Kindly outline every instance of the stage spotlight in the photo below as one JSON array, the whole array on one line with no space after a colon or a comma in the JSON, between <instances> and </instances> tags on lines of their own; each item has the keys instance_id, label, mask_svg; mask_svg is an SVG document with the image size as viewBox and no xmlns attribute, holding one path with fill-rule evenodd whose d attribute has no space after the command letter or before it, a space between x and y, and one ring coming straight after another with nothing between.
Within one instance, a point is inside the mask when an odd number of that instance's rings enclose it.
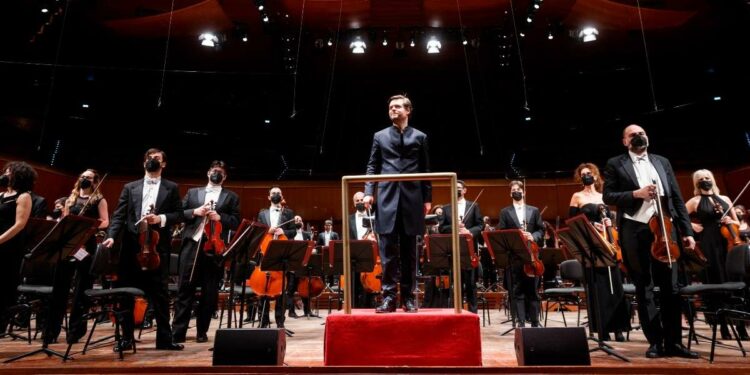
<instances>
[{"instance_id":1,"label":"stage spotlight","mask_svg":"<svg viewBox=\"0 0 750 375\"><path fill-rule=\"evenodd\" d=\"M45 7L44 7L42 8L41 9L41 13L48 13L49 11L49 9Z\"/></svg>"},{"instance_id":2,"label":"stage spotlight","mask_svg":"<svg viewBox=\"0 0 750 375\"><path fill-rule=\"evenodd\" d=\"M262 17L262 21L265 23L268 23L269 22L269 18L267 14L263 13Z\"/></svg>"},{"instance_id":3,"label":"stage spotlight","mask_svg":"<svg viewBox=\"0 0 750 375\"><path fill-rule=\"evenodd\" d=\"M429 54L439 54L442 46L441 47L441 42L434 37L433 37L428 41L427 46L428 55Z\"/></svg>"},{"instance_id":4,"label":"stage spotlight","mask_svg":"<svg viewBox=\"0 0 750 375\"><path fill-rule=\"evenodd\" d=\"M410 42L410 47L415 47L416 43L415 44L415 40L413 37Z\"/></svg>"},{"instance_id":5,"label":"stage spotlight","mask_svg":"<svg viewBox=\"0 0 750 375\"><path fill-rule=\"evenodd\" d=\"M388 42L386 38L384 37L382 42L382 46L387 46L388 44Z\"/></svg>"},{"instance_id":6,"label":"stage spotlight","mask_svg":"<svg viewBox=\"0 0 750 375\"><path fill-rule=\"evenodd\" d=\"M593 27L584 27L579 33L578 35L580 39L584 42L589 42L594 41L596 40L599 33L597 29Z\"/></svg>"},{"instance_id":7,"label":"stage spotlight","mask_svg":"<svg viewBox=\"0 0 750 375\"><path fill-rule=\"evenodd\" d=\"M215 47L218 42L219 42L219 38L214 34L209 32L205 32L200 35L198 39L201 40L201 44L202 46L211 47Z\"/></svg>"},{"instance_id":8,"label":"stage spotlight","mask_svg":"<svg viewBox=\"0 0 750 375\"><path fill-rule=\"evenodd\" d=\"M333 44L333 39L329 37L327 43L328 46L332 46Z\"/></svg>"},{"instance_id":9,"label":"stage spotlight","mask_svg":"<svg viewBox=\"0 0 750 375\"><path fill-rule=\"evenodd\" d=\"M463 37L462 43L464 46L468 45L468 40L464 38Z\"/></svg>"},{"instance_id":10,"label":"stage spotlight","mask_svg":"<svg viewBox=\"0 0 750 375\"><path fill-rule=\"evenodd\" d=\"M554 39L554 35L553 35L552 31L549 31L547 37L548 40L552 40Z\"/></svg>"},{"instance_id":11,"label":"stage spotlight","mask_svg":"<svg viewBox=\"0 0 750 375\"><path fill-rule=\"evenodd\" d=\"M366 46L365 42L359 37L357 37L354 41L350 43L350 48L352 49L352 53L355 54L364 54L365 52Z\"/></svg>"}]
</instances>

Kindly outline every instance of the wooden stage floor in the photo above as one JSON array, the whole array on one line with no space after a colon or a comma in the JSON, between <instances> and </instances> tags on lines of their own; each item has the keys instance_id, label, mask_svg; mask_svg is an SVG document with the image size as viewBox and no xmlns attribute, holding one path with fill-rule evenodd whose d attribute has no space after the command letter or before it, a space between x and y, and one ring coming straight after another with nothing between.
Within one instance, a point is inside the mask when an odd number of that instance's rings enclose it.
<instances>
[{"instance_id":1,"label":"wooden stage floor","mask_svg":"<svg viewBox=\"0 0 750 375\"><path fill-rule=\"evenodd\" d=\"M218 324L218 320L213 321L208 343L197 344L194 340L194 327L189 332L184 352L155 351L154 347L155 331L144 332L136 354L128 353L121 362L112 351L112 344L108 343L90 351L84 355L80 354L82 343L73 347L74 360L63 363L61 359L40 354L9 364L0 364L0 372L17 373L224 373L232 372L301 373L421 373L431 372L452 373L530 373L534 372L591 373L663 373L686 374L750 374L750 358L743 358L739 351L718 348L714 364L707 362L711 344L703 340L692 348L701 354L702 358L697 360L688 360L675 358L647 359L643 356L647 346L643 333L638 330L631 332L630 341L609 343L619 352L630 359L630 363L623 362L600 351L592 353L592 367L552 367L544 368L518 367L513 346L513 334L499 335L509 328L509 324L500 324L505 318L505 313L494 309L491 313L491 323L481 329L483 368L477 368L348 368L323 367L323 348L324 318L309 318L287 319L287 328L295 332L294 337L287 338L286 367L253 367L235 368L211 367L212 357L213 328ZM0 361L38 348L40 344L37 340L30 346L25 342L2 339L0 343ZM563 326L559 313L550 313L548 326ZM109 324L101 324L94 335L100 338L113 330ZM699 334L711 335L707 325L699 323ZM61 343L50 346L53 350L64 351L67 345ZM575 312L565 314L569 322L575 323ZM414 347L413 351L422 351L431 349Z\"/></svg>"}]
</instances>

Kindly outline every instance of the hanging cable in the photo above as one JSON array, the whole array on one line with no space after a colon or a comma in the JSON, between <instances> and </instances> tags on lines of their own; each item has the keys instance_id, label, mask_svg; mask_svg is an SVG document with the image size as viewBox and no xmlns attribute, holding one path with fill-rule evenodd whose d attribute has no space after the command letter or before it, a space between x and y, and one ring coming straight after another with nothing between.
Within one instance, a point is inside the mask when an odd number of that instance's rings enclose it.
<instances>
[{"instance_id":1,"label":"hanging cable","mask_svg":"<svg viewBox=\"0 0 750 375\"><path fill-rule=\"evenodd\" d=\"M171 4L169 22L168 27L168 31L166 40L162 71L161 81L159 95L157 102L157 108L161 108L163 101L163 93L165 84L166 68L168 56L168 52L170 43L172 26L173 16L175 4L175 0L171 0Z\"/></svg>"},{"instance_id":2,"label":"hanging cable","mask_svg":"<svg viewBox=\"0 0 750 375\"><path fill-rule=\"evenodd\" d=\"M639 21L646 62L652 99L655 112L658 111L658 107L656 99L654 82L653 81L652 67L651 67L649 55L646 41L645 32L641 11L640 0L636 0Z\"/></svg>"},{"instance_id":3,"label":"hanging cable","mask_svg":"<svg viewBox=\"0 0 750 375\"><path fill-rule=\"evenodd\" d=\"M480 129L473 87L470 71L467 49L467 45L463 45L463 52L466 72L466 76L469 88L475 125L476 132L479 145L479 153L482 157L484 154L484 149ZM462 41L465 37L464 32L464 27L460 5L459 0L456 0L457 11L461 33Z\"/></svg>"},{"instance_id":4,"label":"hanging cable","mask_svg":"<svg viewBox=\"0 0 750 375\"><path fill-rule=\"evenodd\" d=\"M52 66L52 70L50 76L50 85L43 113L41 130L37 146L37 151L41 150L43 140L46 132L46 128L51 107L52 98L54 90L56 74L60 56L65 29L70 4L70 0L66 0L62 23L55 54L54 62Z\"/></svg>"},{"instance_id":5,"label":"hanging cable","mask_svg":"<svg viewBox=\"0 0 750 375\"><path fill-rule=\"evenodd\" d=\"M324 117L323 128L321 134L320 144L319 149L319 154L323 155L324 149L324 142L328 119L329 117L329 113L331 98L333 87L335 70L340 33L341 23L343 8L343 0L340 0L340 4L337 27L335 39L333 47L334 51L331 66L331 71L329 84L327 98L326 107Z\"/></svg>"},{"instance_id":6,"label":"hanging cable","mask_svg":"<svg viewBox=\"0 0 750 375\"><path fill-rule=\"evenodd\" d=\"M299 56L300 56L300 52L302 36L303 24L305 9L306 0L302 0L302 4L298 36L298 44L296 54L295 64L295 69L293 75L293 89L292 108L292 112L290 116L291 120L295 117L297 113L296 108L297 84L298 71L300 63Z\"/></svg>"},{"instance_id":7,"label":"hanging cable","mask_svg":"<svg viewBox=\"0 0 750 375\"><path fill-rule=\"evenodd\" d=\"M522 56L519 35L517 27L513 0L510 0L511 19L513 24L514 34L516 40L516 44L519 61L524 99L524 109L528 111L530 109L528 101L528 97L525 72L523 58Z\"/></svg>"}]
</instances>

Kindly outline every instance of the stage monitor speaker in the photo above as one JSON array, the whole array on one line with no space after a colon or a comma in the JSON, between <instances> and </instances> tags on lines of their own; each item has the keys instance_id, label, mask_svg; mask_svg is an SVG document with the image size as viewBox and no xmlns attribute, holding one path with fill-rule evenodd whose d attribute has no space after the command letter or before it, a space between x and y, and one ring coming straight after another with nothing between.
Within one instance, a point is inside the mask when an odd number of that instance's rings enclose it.
<instances>
[{"instance_id":1,"label":"stage monitor speaker","mask_svg":"<svg viewBox=\"0 0 750 375\"><path fill-rule=\"evenodd\" d=\"M213 356L213 365L251 365L282 366L284 361L286 345L286 334L284 329L236 328L218 329L215 336Z\"/></svg>"},{"instance_id":2,"label":"stage monitor speaker","mask_svg":"<svg viewBox=\"0 0 750 375\"><path fill-rule=\"evenodd\" d=\"M515 349L518 365L523 366L568 365L590 365L591 363L585 329L581 327L573 327L567 328L557 327L555 328L519 328L515 330Z\"/></svg>"}]
</instances>

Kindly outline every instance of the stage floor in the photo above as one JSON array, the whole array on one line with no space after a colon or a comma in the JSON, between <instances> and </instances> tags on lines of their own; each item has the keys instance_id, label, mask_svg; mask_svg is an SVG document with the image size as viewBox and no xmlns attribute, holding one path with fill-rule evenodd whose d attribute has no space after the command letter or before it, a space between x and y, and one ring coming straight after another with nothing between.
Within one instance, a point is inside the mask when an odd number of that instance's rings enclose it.
<instances>
[{"instance_id":1,"label":"stage floor","mask_svg":"<svg viewBox=\"0 0 750 375\"><path fill-rule=\"evenodd\" d=\"M693 344L693 349L700 353L702 358L695 361L675 358L647 359L643 356L648 344L640 330L631 331L630 340L623 343L609 342L617 351L630 359L630 363L623 362L600 351L592 353L592 366L584 368L559 367L542 369L517 366L513 343L514 337L513 332L502 337L501 333L511 327L509 323L501 324L506 318L505 313L497 310L491 310L491 323L481 327L483 368L373 368L345 368L323 367L323 356L324 318L309 318L287 319L287 328L295 332L294 337L287 338L286 363L288 367L278 368L229 368L211 367L212 357L213 330L219 322L214 320L208 343L197 344L194 340L194 327L189 332L184 352L158 351L154 349L155 331L144 331L137 354L128 353L121 362L113 351L111 342L89 351L86 355L81 355L82 344L75 345L72 351L74 359L63 364L61 359L40 354L9 364L0 364L0 372L59 373L109 373L130 372L147 373L151 372L166 373L229 372L231 371L256 372L316 373L329 372L341 373L408 372L471 372L478 373L503 372L507 373L518 372L613 373L676 373L681 374L708 373L750 373L750 358L745 357L738 351L717 347L715 363L708 363L710 343L702 339L699 345ZM39 348L40 342L35 340L31 346L25 342L1 339L0 344L0 361ZM559 313L550 313L548 326L563 326L562 319ZM102 337L112 332L111 326L105 323L98 326L95 337ZM698 332L709 337L710 331L705 324L699 323ZM567 312L567 322L575 324L576 312ZM55 350L64 352L66 345L61 343L50 346ZM414 351L429 350L415 347ZM327 311L320 311L325 316Z\"/></svg>"}]
</instances>

